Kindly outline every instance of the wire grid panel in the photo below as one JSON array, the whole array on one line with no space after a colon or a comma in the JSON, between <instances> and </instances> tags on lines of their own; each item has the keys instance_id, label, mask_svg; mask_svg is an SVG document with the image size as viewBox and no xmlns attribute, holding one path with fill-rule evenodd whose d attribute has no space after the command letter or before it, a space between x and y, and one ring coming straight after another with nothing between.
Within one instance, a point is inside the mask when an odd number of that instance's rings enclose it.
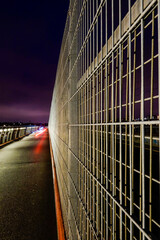
<instances>
[{"instance_id":1,"label":"wire grid panel","mask_svg":"<svg viewBox=\"0 0 160 240\"><path fill-rule=\"evenodd\" d=\"M65 230L67 239L82 239L86 240L97 239L119 239L123 240L134 239L158 239L160 226L159 219L159 194L160 124L160 13L160 2L153 0L108 0L71 0L69 9L60 54L49 120L49 128L55 161L59 187Z\"/></svg>"}]
</instances>

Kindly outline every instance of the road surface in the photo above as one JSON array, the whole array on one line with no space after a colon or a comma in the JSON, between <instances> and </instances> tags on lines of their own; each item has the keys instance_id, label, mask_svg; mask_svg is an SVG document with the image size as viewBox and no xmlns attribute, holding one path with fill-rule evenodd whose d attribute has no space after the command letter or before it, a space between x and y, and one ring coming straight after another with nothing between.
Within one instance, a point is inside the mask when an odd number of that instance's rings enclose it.
<instances>
[{"instance_id":1,"label":"road surface","mask_svg":"<svg viewBox=\"0 0 160 240\"><path fill-rule=\"evenodd\" d=\"M55 206L54 205L54 196L52 176L51 163L49 148L48 134L47 131L37 136L33 134L0 149L0 240L56 240L57 238Z\"/></svg>"}]
</instances>

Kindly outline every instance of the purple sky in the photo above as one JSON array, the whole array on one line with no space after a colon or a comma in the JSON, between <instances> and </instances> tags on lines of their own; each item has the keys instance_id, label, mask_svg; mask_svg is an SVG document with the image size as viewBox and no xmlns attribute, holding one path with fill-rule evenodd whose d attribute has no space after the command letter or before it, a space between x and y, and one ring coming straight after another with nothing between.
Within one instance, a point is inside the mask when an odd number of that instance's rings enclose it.
<instances>
[{"instance_id":1,"label":"purple sky","mask_svg":"<svg viewBox=\"0 0 160 240\"><path fill-rule=\"evenodd\" d=\"M64 0L54 1L41 1L37 0L19 1L6 0L1 3L0 14L0 97L0 121L48 122L49 113L58 59L62 39L65 23L69 2Z\"/></svg>"}]
</instances>

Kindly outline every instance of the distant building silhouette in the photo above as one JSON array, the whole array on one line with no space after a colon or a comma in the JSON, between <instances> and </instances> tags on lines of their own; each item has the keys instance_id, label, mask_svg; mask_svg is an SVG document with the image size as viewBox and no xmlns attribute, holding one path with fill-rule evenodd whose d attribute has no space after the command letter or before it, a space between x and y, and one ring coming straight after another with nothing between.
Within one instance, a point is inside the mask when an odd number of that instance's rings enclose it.
<instances>
[{"instance_id":1,"label":"distant building silhouette","mask_svg":"<svg viewBox=\"0 0 160 240\"><path fill-rule=\"evenodd\" d=\"M160 0L70 0L70 4L60 53L49 121L49 129L57 175L66 239L98 240L107 239L121 240L136 239L159 239L159 177L160 121L159 117L160 113Z\"/></svg>"}]
</instances>

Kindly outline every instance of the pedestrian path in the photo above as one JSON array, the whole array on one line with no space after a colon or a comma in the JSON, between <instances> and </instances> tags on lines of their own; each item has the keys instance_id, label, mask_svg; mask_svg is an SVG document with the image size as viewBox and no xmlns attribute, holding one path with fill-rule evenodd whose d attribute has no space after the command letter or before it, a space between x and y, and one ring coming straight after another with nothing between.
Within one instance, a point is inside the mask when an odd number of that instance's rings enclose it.
<instances>
[{"instance_id":1,"label":"pedestrian path","mask_svg":"<svg viewBox=\"0 0 160 240\"><path fill-rule=\"evenodd\" d=\"M54 202L54 196L52 174L51 162L49 148L48 132L46 131L36 137L35 133L0 149L0 240L57 240L57 235L56 218Z\"/></svg>"}]
</instances>

